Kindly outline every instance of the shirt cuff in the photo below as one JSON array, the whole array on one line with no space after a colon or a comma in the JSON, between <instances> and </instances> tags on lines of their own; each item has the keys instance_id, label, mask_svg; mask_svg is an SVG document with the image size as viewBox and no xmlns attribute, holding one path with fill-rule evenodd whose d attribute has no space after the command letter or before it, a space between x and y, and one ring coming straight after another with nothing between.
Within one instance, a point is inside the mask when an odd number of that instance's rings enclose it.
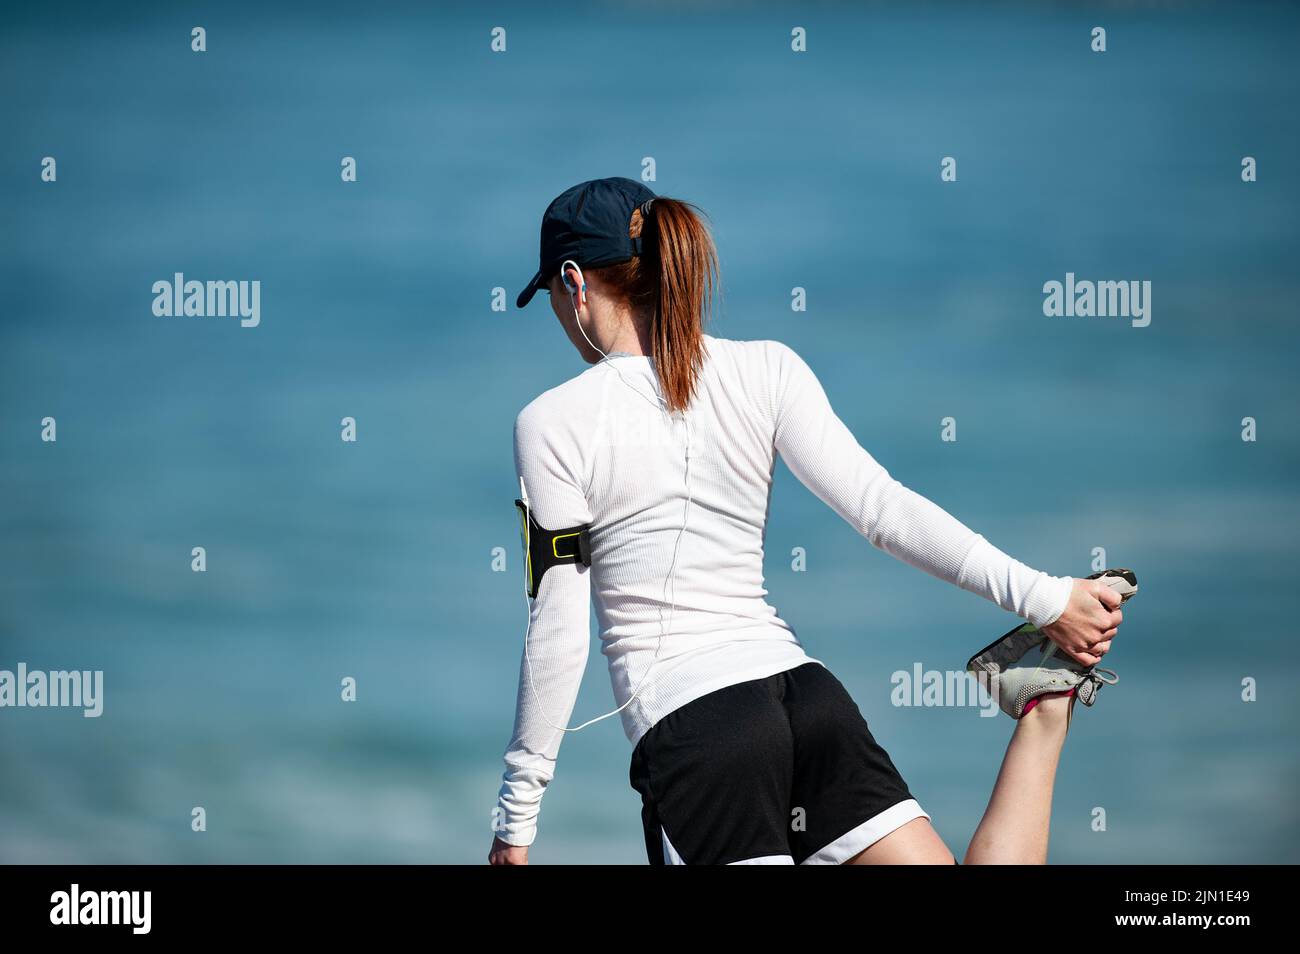
<instances>
[{"instance_id":1,"label":"shirt cuff","mask_svg":"<svg viewBox=\"0 0 1300 954\"><path fill-rule=\"evenodd\" d=\"M1074 584L1072 577L1052 577L1044 574L1043 578L1033 589L1027 602L1026 618L1031 624L1040 629L1057 621L1064 612L1069 602Z\"/></svg>"},{"instance_id":2,"label":"shirt cuff","mask_svg":"<svg viewBox=\"0 0 1300 954\"><path fill-rule=\"evenodd\" d=\"M535 820L524 823L517 823L500 828L494 832L495 837L502 842L513 847L528 847L533 843L536 837L537 826Z\"/></svg>"},{"instance_id":3,"label":"shirt cuff","mask_svg":"<svg viewBox=\"0 0 1300 954\"><path fill-rule=\"evenodd\" d=\"M494 815L494 835L503 842L516 847L527 847L535 841L540 803L550 779L548 775L538 771L508 766L507 771L500 790Z\"/></svg>"}]
</instances>

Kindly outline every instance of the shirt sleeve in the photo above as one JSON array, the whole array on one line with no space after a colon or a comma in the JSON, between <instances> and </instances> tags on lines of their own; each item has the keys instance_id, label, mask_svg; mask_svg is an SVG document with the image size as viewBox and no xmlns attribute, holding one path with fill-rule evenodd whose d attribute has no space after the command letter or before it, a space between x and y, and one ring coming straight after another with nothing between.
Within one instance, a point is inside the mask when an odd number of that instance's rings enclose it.
<instances>
[{"instance_id":1,"label":"shirt sleeve","mask_svg":"<svg viewBox=\"0 0 1300 954\"><path fill-rule=\"evenodd\" d=\"M554 773L559 747L572 713L588 656L590 640L590 568L576 564L553 567L543 575L536 598L530 601L526 649L521 658L515 721L512 736L504 756L505 768L494 820L495 835L508 844L525 847L534 841L541 799ZM516 419L514 437L516 472L523 479L533 517L545 529L561 529L589 523L591 518L583 488L579 456L561 429L548 428L527 408Z\"/></svg>"},{"instance_id":2,"label":"shirt sleeve","mask_svg":"<svg viewBox=\"0 0 1300 954\"><path fill-rule=\"evenodd\" d=\"M1054 577L1031 568L1004 553L935 504L896 481L858 442L833 410L821 384L806 363L789 346L773 341L769 365L776 450L796 477L878 549L929 574L977 594L1040 627L1055 621L1066 608L1074 583L1070 577Z\"/></svg>"}]
</instances>

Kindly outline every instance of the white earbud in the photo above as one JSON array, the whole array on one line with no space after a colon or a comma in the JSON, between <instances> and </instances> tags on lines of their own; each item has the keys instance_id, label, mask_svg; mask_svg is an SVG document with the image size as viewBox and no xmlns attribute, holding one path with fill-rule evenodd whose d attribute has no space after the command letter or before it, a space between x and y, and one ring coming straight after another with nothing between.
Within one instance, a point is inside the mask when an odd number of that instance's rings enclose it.
<instances>
[{"instance_id":1,"label":"white earbud","mask_svg":"<svg viewBox=\"0 0 1300 954\"><path fill-rule=\"evenodd\" d=\"M575 294L582 304L586 303L585 291L586 287L585 278L579 265L571 260L566 260L561 266L561 275L565 288L569 292L574 311L575 322L587 343L604 358L608 358L608 354L594 344L589 337L583 327L577 310L578 300L574 300ZM569 278L568 272L570 268L574 269L577 273L579 285L575 287Z\"/></svg>"},{"instance_id":2,"label":"white earbud","mask_svg":"<svg viewBox=\"0 0 1300 954\"><path fill-rule=\"evenodd\" d=\"M576 292L580 295L581 303L586 304L585 291L586 285L584 276L580 267L577 263L571 260L566 260L561 267L561 274L562 280L567 290L572 294ZM575 288L568 278L568 268L571 268L577 272L579 284L579 287Z\"/></svg>"}]
</instances>

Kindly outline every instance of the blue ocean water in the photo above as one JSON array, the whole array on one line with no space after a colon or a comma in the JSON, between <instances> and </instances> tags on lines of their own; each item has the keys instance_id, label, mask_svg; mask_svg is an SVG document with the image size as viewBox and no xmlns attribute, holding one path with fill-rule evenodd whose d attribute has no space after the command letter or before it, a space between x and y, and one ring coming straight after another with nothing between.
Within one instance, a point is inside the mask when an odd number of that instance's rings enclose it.
<instances>
[{"instance_id":1,"label":"blue ocean water","mask_svg":"<svg viewBox=\"0 0 1300 954\"><path fill-rule=\"evenodd\" d=\"M714 335L784 340L806 357L854 434L895 475L1034 567L1085 576L1095 546L1142 578L1110 663L1122 680L1076 720L1057 781L1052 861L1300 861L1297 643L1297 271L1297 10L1282 5L847 5L575 5L558 18L539 6L325 5L280 14L255 4L75 6L3 11L0 279L0 668L103 669L106 712L0 709L0 861L476 862L483 859L513 705L525 611L518 571L492 572L492 548L517 553L510 425L522 405L583 367L544 305L493 312L492 288L514 295L535 268L537 220L551 197L580 179L656 170L655 191L699 202L715 226L725 286ZM1014 622L996 608L876 553L780 467L773 495L767 567L772 602L848 687L943 836L959 853L983 811L1010 725L968 709L895 708L889 676L900 669L952 669ZM644 861L626 739L611 719L566 740L532 856L537 862ZM1152 281L1152 324L1043 317L1042 284L1065 276ZM260 280L262 323L154 317L151 285L180 271L192 278ZM593 652L577 715L611 707L602 657ZM357 157L358 182L339 181L341 157ZM941 157L957 157L958 181L939 182ZM1107 27L1107 53L1089 50L1089 30ZM808 28L808 52L790 52L794 25ZM342 677L357 679L358 702L339 702ZM57 158L57 183L39 181L43 156ZM207 28L208 52L190 52L193 26ZM193 546L207 548L208 572L190 572ZM807 288L808 311L790 311L791 287ZM339 440L341 418L357 419L358 442ZM1258 158L1258 182L1240 181L1245 155ZM57 418L58 443L39 440L45 416ZM940 420L957 419L958 441L940 442ZM492 27L507 28L507 52L490 51ZM206 808L208 831L190 831L192 807ZM794 546L808 551L807 573L789 569ZM1258 421L1258 441L1239 439L1244 416ZM1258 701L1242 702L1242 679L1258 680Z\"/></svg>"}]
</instances>

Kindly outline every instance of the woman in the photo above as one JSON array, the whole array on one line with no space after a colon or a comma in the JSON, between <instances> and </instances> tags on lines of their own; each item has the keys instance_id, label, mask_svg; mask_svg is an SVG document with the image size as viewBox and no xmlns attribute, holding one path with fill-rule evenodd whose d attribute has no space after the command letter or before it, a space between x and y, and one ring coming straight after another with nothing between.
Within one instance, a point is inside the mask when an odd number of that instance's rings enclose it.
<instances>
[{"instance_id":1,"label":"woman","mask_svg":"<svg viewBox=\"0 0 1300 954\"><path fill-rule=\"evenodd\" d=\"M526 864L541 800L570 718L587 658L589 603L593 598L618 709L633 748L631 783L640 796L650 863L953 863L953 858L843 687L825 666L805 653L793 630L766 601L761 563L774 457L875 546L937 577L979 594L1041 629L1041 634L1003 639L971 662L992 675L990 687L1018 723L988 808L966 854L966 863L1045 863L1053 779L1074 698L1092 702L1100 679L1094 668L1118 630L1121 595L1105 581L1052 577L1015 561L936 506L893 480L835 416L815 375L793 350L775 341L730 341L703 333L717 271L713 242L693 205L655 195L639 182L618 178L582 182L553 201L542 220L540 268L518 299L521 308L542 288L571 341L591 368L533 400L516 418L515 449L528 556L530 607L514 732L506 754L490 862Z\"/></svg>"}]
</instances>

